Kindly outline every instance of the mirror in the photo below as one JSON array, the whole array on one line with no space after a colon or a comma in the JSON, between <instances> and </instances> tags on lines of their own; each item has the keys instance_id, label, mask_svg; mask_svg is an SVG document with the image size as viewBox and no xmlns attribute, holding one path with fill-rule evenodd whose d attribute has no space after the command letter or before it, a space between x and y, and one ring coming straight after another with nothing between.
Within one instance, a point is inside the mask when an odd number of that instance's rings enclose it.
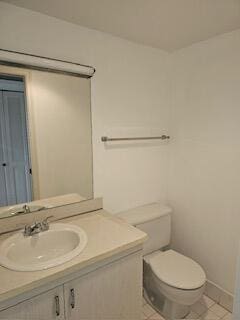
<instances>
[{"instance_id":1,"label":"mirror","mask_svg":"<svg viewBox=\"0 0 240 320\"><path fill-rule=\"evenodd\" d=\"M91 114L90 97L90 79L83 78L67 74L0 65L0 208L0 218L31 212L92 198L93 194Z\"/></svg>"}]
</instances>

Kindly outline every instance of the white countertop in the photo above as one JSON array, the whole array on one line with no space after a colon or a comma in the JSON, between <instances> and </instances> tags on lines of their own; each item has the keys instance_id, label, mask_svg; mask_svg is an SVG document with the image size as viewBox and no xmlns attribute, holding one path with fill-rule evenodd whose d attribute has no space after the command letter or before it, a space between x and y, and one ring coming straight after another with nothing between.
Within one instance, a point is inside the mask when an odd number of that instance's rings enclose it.
<instances>
[{"instance_id":1,"label":"white countertop","mask_svg":"<svg viewBox=\"0 0 240 320\"><path fill-rule=\"evenodd\" d=\"M115 216L110 214L103 210L99 210L97 211L69 218L60 221L58 222L71 223L77 225L84 229L88 236L88 244L82 253L70 261L56 267L41 271L27 272L18 272L10 270L0 266L0 302L4 301L48 283L59 278L59 279L73 273L81 270L105 259L106 259L142 244L147 239L147 235L143 232L129 225ZM0 236L0 242L4 240L8 235Z\"/></svg>"}]
</instances>

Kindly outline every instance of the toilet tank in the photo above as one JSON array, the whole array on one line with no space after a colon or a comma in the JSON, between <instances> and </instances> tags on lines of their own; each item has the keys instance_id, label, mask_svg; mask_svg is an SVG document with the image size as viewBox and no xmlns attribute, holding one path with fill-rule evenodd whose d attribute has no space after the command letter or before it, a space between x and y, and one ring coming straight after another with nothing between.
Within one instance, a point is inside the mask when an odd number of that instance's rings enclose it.
<instances>
[{"instance_id":1,"label":"toilet tank","mask_svg":"<svg viewBox=\"0 0 240 320\"><path fill-rule=\"evenodd\" d=\"M118 214L119 217L148 234L148 240L144 243L143 254L145 255L157 250L162 249L170 243L171 225L171 214L172 210L169 206L161 205L159 202L150 204L135 208Z\"/></svg>"}]
</instances>

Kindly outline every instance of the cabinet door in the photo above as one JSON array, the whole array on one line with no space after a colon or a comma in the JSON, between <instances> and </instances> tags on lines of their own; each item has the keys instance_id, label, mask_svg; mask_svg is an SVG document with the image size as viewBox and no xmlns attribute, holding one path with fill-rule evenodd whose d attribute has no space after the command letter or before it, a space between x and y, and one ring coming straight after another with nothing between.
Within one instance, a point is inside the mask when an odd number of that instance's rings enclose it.
<instances>
[{"instance_id":1,"label":"cabinet door","mask_svg":"<svg viewBox=\"0 0 240 320\"><path fill-rule=\"evenodd\" d=\"M141 254L137 253L128 256L115 262L100 268L88 274L74 280L64 285L65 304L66 320L103 320L140 319L142 298L141 299L142 289L142 258Z\"/></svg>"},{"instance_id":2,"label":"cabinet door","mask_svg":"<svg viewBox=\"0 0 240 320\"><path fill-rule=\"evenodd\" d=\"M6 309L0 312L0 319L3 320L11 319L12 320L65 320L64 312L63 289L63 285L56 288L34 297L30 299L20 303L12 307Z\"/></svg>"}]
</instances>

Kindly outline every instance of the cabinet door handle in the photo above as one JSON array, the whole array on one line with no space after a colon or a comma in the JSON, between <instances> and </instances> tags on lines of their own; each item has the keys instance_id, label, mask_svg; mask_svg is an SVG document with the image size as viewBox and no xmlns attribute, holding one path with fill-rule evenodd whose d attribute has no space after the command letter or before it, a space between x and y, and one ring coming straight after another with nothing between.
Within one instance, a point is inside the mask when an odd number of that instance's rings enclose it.
<instances>
[{"instance_id":1,"label":"cabinet door handle","mask_svg":"<svg viewBox=\"0 0 240 320\"><path fill-rule=\"evenodd\" d=\"M70 290L70 304L72 309L76 308L75 307L75 293L73 288L71 289Z\"/></svg>"},{"instance_id":2,"label":"cabinet door handle","mask_svg":"<svg viewBox=\"0 0 240 320\"><path fill-rule=\"evenodd\" d=\"M57 294L55 297L55 306L56 316L59 316L60 314L60 306L59 297Z\"/></svg>"}]
</instances>

